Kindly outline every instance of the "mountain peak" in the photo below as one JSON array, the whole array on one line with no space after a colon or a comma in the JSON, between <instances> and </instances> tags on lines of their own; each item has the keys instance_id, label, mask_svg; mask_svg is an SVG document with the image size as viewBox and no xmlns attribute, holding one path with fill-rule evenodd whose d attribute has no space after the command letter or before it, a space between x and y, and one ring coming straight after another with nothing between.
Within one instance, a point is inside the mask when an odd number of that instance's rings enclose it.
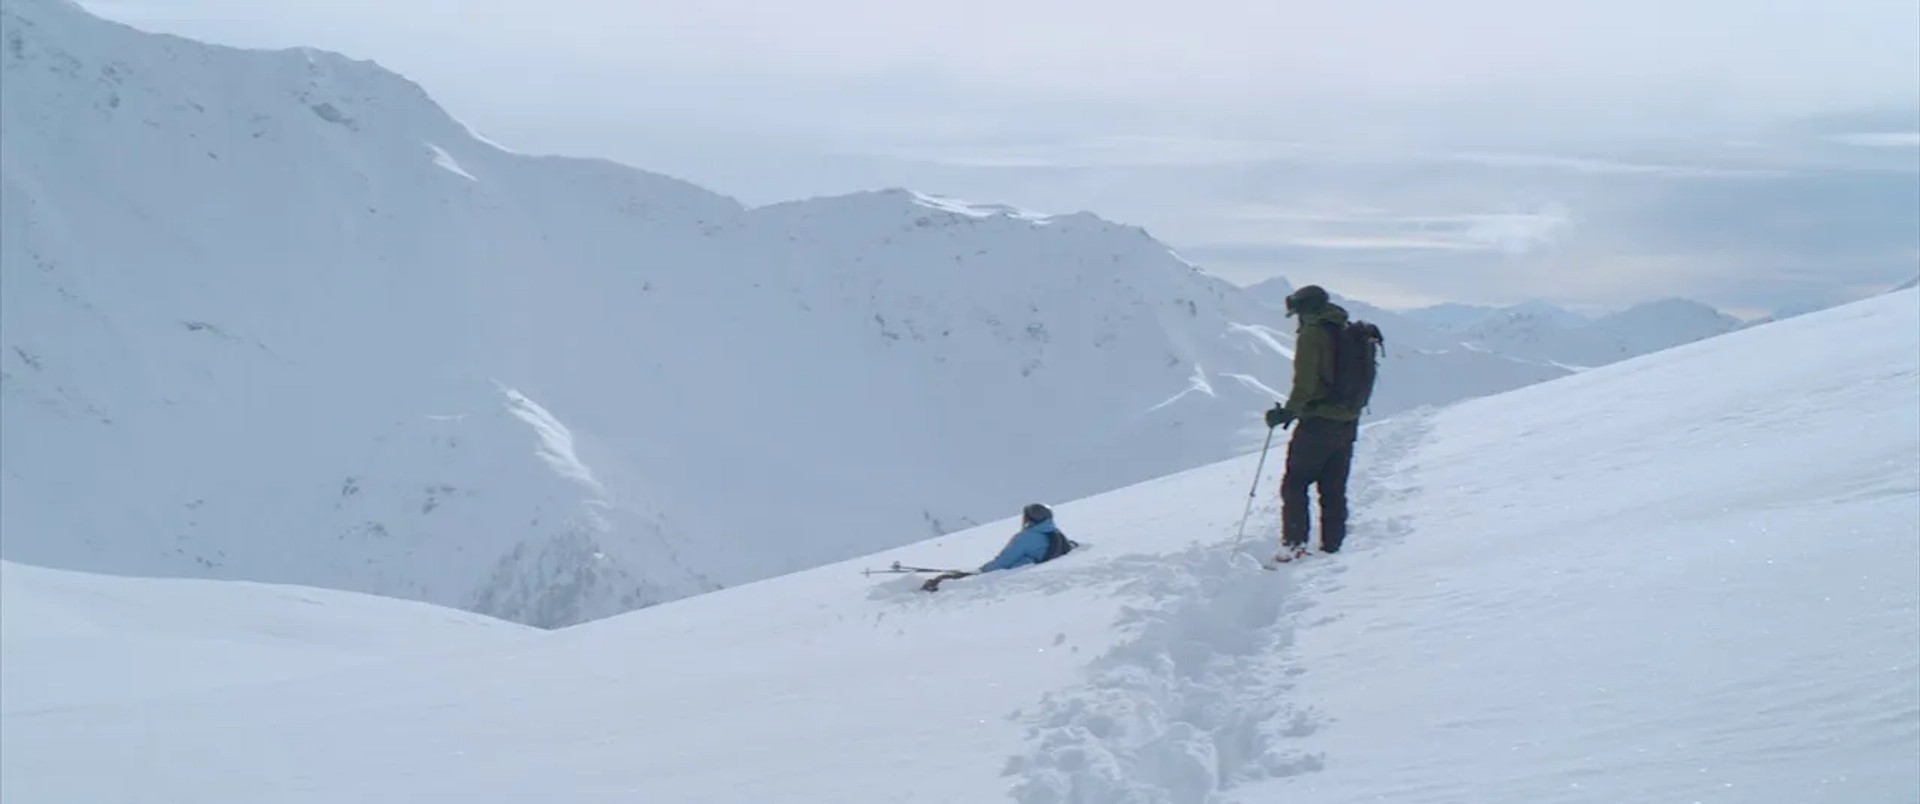
<instances>
[{"instance_id":1,"label":"mountain peak","mask_svg":"<svg viewBox=\"0 0 1920 804\"><path fill-rule=\"evenodd\" d=\"M912 202L919 206L979 218L1002 216L1015 218L1043 225L1050 223L1054 216L1027 210L1003 203L976 203L941 195L911 190L907 190Z\"/></svg>"},{"instance_id":2,"label":"mountain peak","mask_svg":"<svg viewBox=\"0 0 1920 804\"><path fill-rule=\"evenodd\" d=\"M1090 211L1083 210L1067 213L1045 213L1002 202L979 202L933 192L896 186L880 189L809 197L770 204L763 208L776 208L804 205L817 209L840 207L871 212L892 209L900 214L923 215L930 211L978 221L1004 220L1039 226L1066 224L1096 225L1101 227L1146 233L1141 227L1110 221Z\"/></svg>"},{"instance_id":3,"label":"mountain peak","mask_svg":"<svg viewBox=\"0 0 1920 804\"><path fill-rule=\"evenodd\" d=\"M1705 303L1681 297L1666 297L1639 303L1604 317L1616 321L1635 321L1648 322L1661 320L1678 321L1706 321L1735 325L1739 323L1737 319Z\"/></svg>"},{"instance_id":4,"label":"mountain peak","mask_svg":"<svg viewBox=\"0 0 1920 804\"><path fill-rule=\"evenodd\" d=\"M1284 276L1277 276L1246 286L1243 290L1250 296L1261 303L1278 307L1284 306L1285 300L1295 289L1291 282Z\"/></svg>"},{"instance_id":5,"label":"mountain peak","mask_svg":"<svg viewBox=\"0 0 1920 804\"><path fill-rule=\"evenodd\" d=\"M1531 299L1503 309L1505 312L1548 319L1564 326L1575 326L1591 321L1587 317L1563 307L1538 299Z\"/></svg>"}]
</instances>

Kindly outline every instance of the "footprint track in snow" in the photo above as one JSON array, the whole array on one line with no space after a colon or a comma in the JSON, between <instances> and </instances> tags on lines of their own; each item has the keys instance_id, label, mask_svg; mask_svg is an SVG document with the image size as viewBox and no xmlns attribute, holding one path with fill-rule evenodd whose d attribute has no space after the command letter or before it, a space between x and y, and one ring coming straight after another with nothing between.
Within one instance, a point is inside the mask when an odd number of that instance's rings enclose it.
<instances>
[{"instance_id":1,"label":"footprint track in snow","mask_svg":"<svg viewBox=\"0 0 1920 804\"><path fill-rule=\"evenodd\" d=\"M1028 719L1033 749L1008 761L1004 773L1019 777L1011 792L1021 804L1065 804L1069 802L1128 802L1176 804L1220 801L1219 792L1246 782L1319 769L1321 758L1285 748L1285 741L1313 733L1321 721L1315 713L1293 707L1284 698L1292 677L1277 659L1292 638L1288 620L1291 580L1263 571L1256 563L1213 545L1197 545L1183 553L1161 559L1157 568L1129 591L1165 604L1124 607L1115 627L1127 635L1089 665L1087 684L1047 695Z\"/></svg>"},{"instance_id":2,"label":"footprint track in snow","mask_svg":"<svg viewBox=\"0 0 1920 804\"><path fill-rule=\"evenodd\" d=\"M1288 744L1315 733L1327 721L1313 708L1288 699L1292 679L1306 671L1287 656L1298 615L1314 607L1317 595L1338 589L1345 563L1315 563L1278 576L1259 567L1252 540L1233 551L1226 543L1200 544L1172 556L1123 557L1102 565L1101 574L1141 573L1118 590L1142 603L1123 607L1114 627L1125 635L1112 649L1089 664L1085 684L1046 695L1035 711L1015 714L1031 723L1029 751L1010 757L1002 773L1016 778L1009 792L1019 804L1225 804L1235 788L1255 782L1313 772L1325 767L1326 757ZM1392 471L1423 443L1429 428L1422 412L1373 428L1365 435L1377 447L1357 471L1354 542L1362 553L1390 545L1410 533L1408 522L1368 515L1366 508L1403 493L1391 487ZM1260 516L1269 532L1277 532L1277 501L1270 497Z\"/></svg>"}]
</instances>

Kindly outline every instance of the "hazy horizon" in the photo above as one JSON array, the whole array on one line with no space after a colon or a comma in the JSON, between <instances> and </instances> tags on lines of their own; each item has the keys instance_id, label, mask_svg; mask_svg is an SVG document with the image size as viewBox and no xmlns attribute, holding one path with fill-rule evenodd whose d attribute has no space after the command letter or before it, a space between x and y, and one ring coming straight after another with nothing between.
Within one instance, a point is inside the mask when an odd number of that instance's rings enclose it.
<instances>
[{"instance_id":1,"label":"hazy horizon","mask_svg":"<svg viewBox=\"0 0 1920 804\"><path fill-rule=\"evenodd\" d=\"M1643 0L1570 9L1509 0L1471 0L1442 9L1369 0L1339 6L1211 0L1171 8L1139 2L1054 4L974 3L963 10L831 0L804 5L738 0L675 7L560 0L540 6L481 0L239 2L235 0L88 0L87 9L144 28L248 47L314 46L376 61L422 84L450 113L514 150L605 158L685 179L752 204L896 186L1053 212L1085 210L1145 228L1212 273L1244 285L1279 275L1394 308L1441 302L1504 304L1533 299L1592 310L1680 295L1743 317L1857 298L1920 274L1920 4L1877 0L1794 10L1709 0L1678 8Z\"/></svg>"}]
</instances>

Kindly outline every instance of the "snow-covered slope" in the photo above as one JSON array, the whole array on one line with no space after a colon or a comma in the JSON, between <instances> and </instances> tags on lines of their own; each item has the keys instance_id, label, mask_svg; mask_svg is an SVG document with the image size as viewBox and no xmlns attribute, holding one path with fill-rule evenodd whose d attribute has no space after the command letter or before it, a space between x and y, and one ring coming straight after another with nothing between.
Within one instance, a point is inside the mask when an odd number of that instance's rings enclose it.
<instances>
[{"instance_id":1,"label":"snow-covered slope","mask_svg":"<svg viewBox=\"0 0 1920 804\"><path fill-rule=\"evenodd\" d=\"M121 704L150 698L286 681L379 662L452 655L482 647L497 647L544 633L524 626L429 604L332 590L191 579L148 579L84 574L0 561L0 715L18 716L71 707Z\"/></svg>"},{"instance_id":2,"label":"snow-covered slope","mask_svg":"<svg viewBox=\"0 0 1920 804\"><path fill-rule=\"evenodd\" d=\"M950 582L935 596L914 591L916 579L858 574L893 557L922 565L975 565L1005 539L1007 521L872 556L602 620L457 660L369 666L281 684L0 718L0 796L9 801L422 801L1085 802L1216 804L1282 801L1526 804L1695 801L1832 804L1920 799L1920 410L1920 291L1905 291L1369 427L1360 440L1349 551L1269 572L1232 546L1254 454L1057 506L1062 527L1091 546L1049 565ZM1276 530L1271 460L1246 548L1270 550Z\"/></svg>"},{"instance_id":3,"label":"snow-covered slope","mask_svg":"<svg viewBox=\"0 0 1920 804\"><path fill-rule=\"evenodd\" d=\"M1196 270L1142 231L1084 214L1050 216L896 189L751 209L690 184L606 162L504 152L443 112L420 87L373 64L313 50L247 51L148 34L92 17L66 0L0 0L0 399L0 520L7 559L64 568L306 584L426 600L543 626L571 623L871 551L1002 515L1033 499L1066 499L1238 454L1262 436L1258 415L1286 385L1292 330L1238 289ZM1486 372L1414 350L1397 350L1376 399L1376 414L1510 388L1535 376L1498 360Z\"/></svg>"}]
</instances>

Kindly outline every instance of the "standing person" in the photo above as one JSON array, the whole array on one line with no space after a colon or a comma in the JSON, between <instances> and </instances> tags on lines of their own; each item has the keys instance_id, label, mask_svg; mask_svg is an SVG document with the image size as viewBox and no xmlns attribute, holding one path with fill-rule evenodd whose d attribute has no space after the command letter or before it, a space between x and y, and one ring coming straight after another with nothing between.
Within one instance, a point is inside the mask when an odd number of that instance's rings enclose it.
<instances>
[{"instance_id":1,"label":"standing person","mask_svg":"<svg viewBox=\"0 0 1920 804\"><path fill-rule=\"evenodd\" d=\"M1378 328L1364 322L1350 322L1347 310L1332 302L1324 288L1308 284L1286 297L1287 316L1298 317L1292 384L1288 399L1265 413L1268 427L1286 427L1298 421L1289 443L1282 484L1282 548L1275 561L1286 562L1306 555L1310 523L1308 487L1317 486L1321 517L1320 543L1323 553L1338 553L1345 539L1348 514L1347 487L1360 416L1370 398L1375 367L1374 348L1381 342Z\"/></svg>"}]
</instances>

